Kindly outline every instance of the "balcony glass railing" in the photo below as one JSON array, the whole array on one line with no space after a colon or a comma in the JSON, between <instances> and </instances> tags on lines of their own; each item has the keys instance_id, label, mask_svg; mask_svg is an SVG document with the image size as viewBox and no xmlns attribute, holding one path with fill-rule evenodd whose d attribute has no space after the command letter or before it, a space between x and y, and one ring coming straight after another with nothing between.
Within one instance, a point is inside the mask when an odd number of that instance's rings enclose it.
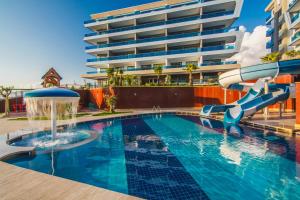
<instances>
[{"instance_id":1,"label":"balcony glass railing","mask_svg":"<svg viewBox=\"0 0 300 200\"><path fill-rule=\"evenodd\" d=\"M291 39L291 42L293 42L299 39L300 37L300 32L298 32L294 34Z\"/></svg>"},{"instance_id":2,"label":"balcony glass railing","mask_svg":"<svg viewBox=\"0 0 300 200\"><path fill-rule=\"evenodd\" d=\"M271 37L273 35L274 29L273 28L269 28L266 33L267 38L268 37Z\"/></svg>"},{"instance_id":3,"label":"balcony glass railing","mask_svg":"<svg viewBox=\"0 0 300 200\"><path fill-rule=\"evenodd\" d=\"M237 64L237 61L225 61L223 62L206 62L199 65L199 67L206 66L220 65L224 65ZM151 67L144 68L138 67L140 68L133 68L121 69L126 72L127 71L139 71L148 70L152 70L154 69L151 65ZM87 74L101 74L106 73L106 69L100 69L99 71L87 72ZM180 65L182 66L163 66L163 69L185 68L186 66L184 65Z\"/></svg>"},{"instance_id":4,"label":"balcony glass railing","mask_svg":"<svg viewBox=\"0 0 300 200\"><path fill-rule=\"evenodd\" d=\"M206 35L214 34L223 33L234 31L239 31L239 27L229 27L231 28L220 29L210 30L199 32L187 33L172 35L159 37L143 39L135 40L131 40L123 42L120 42L105 44L90 46L86 47L86 50L101 48L111 47L116 46L128 45L133 44L137 44L149 42L164 41L164 40L177 39L182 38L199 36Z\"/></svg>"},{"instance_id":5,"label":"balcony glass railing","mask_svg":"<svg viewBox=\"0 0 300 200\"><path fill-rule=\"evenodd\" d=\"M268 22L272 17L271 13L268 17L267 15L266 22Z\"/></svg>"},{"instance_id":6,"label":"balcony glass railing","mask_svg":"<svg viewBox=\"0 0 300 200\"><path fill-rule=\"evenodd\" d=\"M194 4L203 3L210 1L213 1L211 0L195 0L193 1L187 2L164 6L162 7L145 10L132 12L130 13L120 15L105 17L107 18L94 19L88 20L84 22L84 24L88 24L97 22L102 21L103 21L120 18L125 17L142 14L149 13L151 12L165 10L175 8L192 5Z\"/></svg>"},{"instance_id":7,"label":"balcony glass railing","mask_svg":"<svg viewBox=\"0 0 300 200\"><path fill-rule=\"evenodd\" d=\"M230 15L234 13L234 11L224 11L220 12L216 12L200 15L202 16L197 16L187 17L176 19L166 21L149 23L135 26L126 27L113 29L105 31L92 33L85 34L85 37L100 35L111 33L126 31L133 30L150 27L157 26L167 25L170 24L179 23L183 22L196 20L210 18L223 16Z\"/></svg>"},{"instance_id":8,"label":"balcony glass railing","mask_svg":"<svg viewBox=\"0 0 300 200\"><path fill-rule=\"evenodd\" d=\"M300 13L298 13L294 14L291 18L291 23L293 23L297 20L299 19L300 15Z\"/></svg>"},{"instance_id":9,"label":"balcony glass railing","mask_svg":"<svg viewBox=\"0 0 300 200\"><path fill-rule=\"evenodd\" d=\"M274 45L273 40L271 40L267 42L266 47L267 49L271 49Z\"/></svg>"},{"instance_id":10,"label":"balcony glass railing","mask_svg":"<svg viewBox=\"0 0 300 200\"><path fill-rule=\"evenodd\" d=\"M289 8L291 8L295 5L298 0L292 0L289 4Z\"/></svg>"},{"instance_id":11,"label":"balcony glass railing","mask_svg":"<svg viewBox=\"0 0 300 200\"><path fill-rule=\"evenodd\" d=\"M114 56L108 57L96 58L88 59L87 62L91 62L106 61L112 60L129 59L147 57L158 56L169 55L178 54L193 53L198 52L213 51L230 49L234 49L235 47L235 45L233 44L227 45L211 46L207 47L197 48L181 49L177 50L161 51L145 53L136 54L132 54L119 56Z\"/></svg>"}]
</instances>

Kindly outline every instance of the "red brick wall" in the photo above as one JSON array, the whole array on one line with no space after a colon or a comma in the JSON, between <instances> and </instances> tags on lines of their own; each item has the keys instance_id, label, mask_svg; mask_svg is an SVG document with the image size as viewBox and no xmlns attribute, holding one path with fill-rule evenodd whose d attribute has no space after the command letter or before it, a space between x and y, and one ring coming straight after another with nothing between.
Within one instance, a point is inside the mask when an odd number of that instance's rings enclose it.
<instances>
[{"instance_id":1,"label":"red brick wall","mask_svg":"<svg viewBox=\"0 0 300 200\"><path fill-rule=\"evenodd\" d=\"M118 98L117 108L123 109L130 108L151 108L154 106L159 106L162 108L187 107L202 107L203 105L216 104L224 104L224 89L218 86L201 86L197 87L115 87L114 89ZM106 91L101 88L97 89L93 89L89 91L89 98L90 102L96 105L100 108L104 108L105 104L103 100L103 96ZM225 103L230 103L240 99L240 95L238 91L227 90L227 102ZM286 103L286 110L291 110L295 109L295 100L289 99ZM280 105L276 104L276 105L268 107L271 109L278 109ZM245 94L243 91L241 95Z\"/></svg>"},{"instance_id":2,"label":"red brick wall","mask_svg":"<svg viewBox=\"0 0 300 200\"><path fill-rule=\"evenodd\" d=\"M221 87L217 86L211 86L207 87L203 86L204 87L118 87L114 88L116 94L118 98L117 108L151 108L154 106L160 106L161 108L184 107L201 107L208 104L224 104L224 91ZM89 93L90 102L102 108L106 106L103 101L103 95L105 91L100 88L98 89L92 89ZM227 90L227 103L230 103L239 99L239 92Z\"/></svg>"},{"instance_id":3,"label":"red brick wall","mask_svg":"<svg viewBox=\"0 0 300 200\"><path fill-rule=\"evenodd\" d=\"M117 108L151 108L154 106L160 106L161 108L176 107L193 107L194 105L193 99L194 95L194 91L192 87L186 87L182 88L176 87L124 87L122 88L115 88L115 91L118 98Z\"/></svg>"},{"instance_id":4,"label":"red brick wall","mask_svg":"<svg viewBox=\"0 0 300 200\"><path fill-rule=\"evenodd\" d=\"M296 112L296 124L300 125L300 82L297 82L296 85L296 109L297 107Z\"/></svg>"},{"instance_id":5,"label":"red brick wall","mask_svg":"<svg viewBox=\"0 0 300 200\"><path fill-rule=\"evenodd\" d=\"M87 90L76 90L77 94L78 92L80 96L79 109L84 108L88 106L89 98L89 91Z\"/></svg>"},{"instance_id":6,"label":"red brick wall","mask_svg":"<svg viewBox=\"0 0 300 200\"><path fill-rule=\"evenodd\" d=\"M114 88L115 91L118 98L117 108L151 108L154 106L160 106L161 108L184 107L202 107L203 105L216 104L224 104L224 89L218 86L200 86L198 87L118 87ZM105 108L103 96L107 91L101 87L96 89L86 90L77 90L81 97L80 100L80 108L88 107L90 102L100 108ZM239 91L227 90L227 103L233 102L239 99ZM286 104L286 109L292 109L296 106L295 100L289 99ZM0 112L4 112L4 101L0 103ZM10 104L12 109L15 101L11 99ZM276 109L280 106L275 105L270 107L272 109ZM18 99L18 103L22 103L22 99ZM297 102L298 108L300 108L300 102ZM300 94L298 94L298 101L300 101ZM299 85L297 90L299 93L300 87ZM300 109L298 114L296 115L300 116ZM286 76L284 79L286 80ZM300 125L300 118L299 123Z\"/></svg>"}]
</instances>

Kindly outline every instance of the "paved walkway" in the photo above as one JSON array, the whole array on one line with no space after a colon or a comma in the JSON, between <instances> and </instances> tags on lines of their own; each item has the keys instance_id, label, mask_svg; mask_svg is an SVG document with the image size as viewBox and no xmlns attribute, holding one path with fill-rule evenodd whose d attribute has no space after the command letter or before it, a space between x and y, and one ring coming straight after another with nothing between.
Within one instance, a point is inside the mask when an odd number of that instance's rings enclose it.
<instances>
[{"instance_id":1,"label":"paved walkway","mask_svg":"<svg viewBox=\"0 0 300 200\"><path fill-rule=\"evenodd\" d=\"M39 200L43 199L48 200L94 200L107 199L131 200L138 199L138 198L104 189L81 183L58 177L45 174L30 170L17 167L6 163L0 162L0 200Z\"/></svg>"},{"instance_id":2,"label":"paved walkway","mask_svg":"<svg viewBox=\"0 0 300 200\"><path fill-rule=\"evenodd\" d=\"M32 125L37 126L42 129L45 128L49 128L50 124L50 121L42 120L44 121L35 121L35 123L30 125L29 121L25 120L10 120L10 118L0 118L0 135L11 133L21 130L25 130L26 131L31 129ZM127 109L117 110L119 112L129 112L127 113L119 114L108 116L92 116L90 115L77 118L77 122L89 121L94 120L110 117L123 116L125 115L138 114L153 112L153 110L151 109L137 109L133 110ZM169 108L171 109L161 109L164 111L194 111L198 112L199 110L200 109L188 108L173 108L175 109ZM58 124L59 125L66 123L66 121L59 121ZM91 114L95 113L99 113L97 112L91 112ZM25 116L25 114L22 115ZM17 116L20 117L22 116Z\"/></svg>"}]
</instances>

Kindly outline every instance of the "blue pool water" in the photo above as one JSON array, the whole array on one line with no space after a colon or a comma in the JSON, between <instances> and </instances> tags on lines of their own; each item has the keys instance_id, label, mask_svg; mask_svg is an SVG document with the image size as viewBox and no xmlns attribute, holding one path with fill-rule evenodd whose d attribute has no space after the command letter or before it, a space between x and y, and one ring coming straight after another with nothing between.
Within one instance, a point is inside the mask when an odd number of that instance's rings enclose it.
<instances>
[{"instance_id":1,"label":"blue pool water","mask_svg":"<svg viewBox=\"0 0 300 200\"><path fill-rule=\"evenodd\" d=\"M76 131L97 131L98 137L93 141L81 146L53 153L47 153L40 149L35 157L21 157L10 159L6 162L22 167L27 168L108 189L148 199L203 199L230 200L247 199L251 200L262 199L300 199L300 140L294 137L286 138L268 132L241 126L224 127L223 122L203 119L192 116L180 116L168 114L160 117L154 116L147 116L129 119L97 121L77 124ZM55 164L52 168L52 159Z\"/></svg>"}]
</instances>

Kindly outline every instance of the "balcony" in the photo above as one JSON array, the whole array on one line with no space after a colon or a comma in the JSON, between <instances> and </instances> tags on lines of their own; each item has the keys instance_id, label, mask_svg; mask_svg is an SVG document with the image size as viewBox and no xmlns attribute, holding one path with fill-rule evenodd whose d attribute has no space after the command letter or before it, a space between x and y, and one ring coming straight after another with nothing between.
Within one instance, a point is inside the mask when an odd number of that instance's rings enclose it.
<instances>
[{"instance_id":1,"label":"balcony","mask_svg":"<svg viewBox=\"0 0 300 200\"><path fill-rule=\"evenodd\" d=\"M230 15L231 15L235 12L233 11L224 11L220 12L216 12L200 15L202 16L197 16L187 17L176 19L161 22L157 22L140 25L127 27L122 28L118 28L100 32L91 33L85 34L85 37L100 35L111 33L120 32L126 31L139 29L157 26L161 26L171 24L184 22L210 18L223 16Z\"/></svg>"},{"instance_id":2,"label":"balcony","mask_svg":"<svg viewBox=\"0 0 300 200\"><path fill-rule=\"evenodd\" d=\"M201 63L198 67L214 66L221 65L236 65L237 63L237 61L225 61L221 62L206 62L202 64ZM142 68L138 67L140 68L133 68L121 69L125 72L137 71L154 70L154 68L152 67L146 68ZM182 69L186 67L185 65L180 65L182 66L163 66L163 69ZM97 71L87 72L87 74L106 74L106 69L100 69L100 71Z\"/></svg>"},{"instance_id":3,"label":"balcony","mask_svg":"<svg viewBox=\"0 0 300 200\"><path fill-rule=\"evenodd\" d=\"M143 39L135 40L128 40L130 41L112 43L99 45L90 46L86 47L86 50L96 49L101 48L105 48L110 47L127 45L144 43L151 42L162 41L167 40L184 38L191 37L207 35L214 34L224 33L234 31L239 31L239 27L233 27L231 28L219 29L203 31L201 32L188 33L172 35L168 36L159 37Z\"/></svg>"},{"instance_id":4,"label":"balcony","mask_svg":"<svg viewBox=\"0 0 300 200\"><path fill-rule=\"evenodd\" d=\"M290 46L292 46L299 45L300 43L300 39L299 41L300 37L300 32L298 32L294 34L291 38Z\"/></svg>"},{"instance_id":5,"label":"balcony","mask_svg":"<svg viewBox=\"0 0 300 200\"><path fill-rule=\"evenodd\" d=\"M293 23L297 20L299 19L300 13L298 13L294 14L291 18L291 23Z\"/></svg>"},{"instance_id":6,"label":"balcony","mask_svg":"<svg viewBox=\"0 0 300 200\"><path fill-rule=\"evenodd\" d=\"M273 20L273 17L271 13L266 19L266 25L271 25L271 21Z\"/></svg>"},{"instance_id":7,"label":"balcony","mask_svg":"<svg viewBox=\"0 0 300 200\"><path fill-rule=\"evenodd\" d=\"M266 47L267 49L271 49L274 45L273 40L269 40L271 41L267 42Z\"/></svg>"},{"instance_id":8,"label":"balcony","mask_svg":"<svg viewBox=\"0 0 300 200\"><path fill-rule=\"evenodd\" d=\"M119 15L106 17L106 18L97 19L93 19L85 21L84 24L89 24L101 21L103 21L120 18L137 15L149 13L157 11L165 10L175 8L187 6L195 4L203 3L208 2L213 0L195 0L193 1L187 2L170 5L164 6L162 7L145 10L132 12L130 13Z\"/></svg>"},{"instance_id":9,"label":"balcony","mask_svg":"<svg viewBox=\"0 0 300 200\"><path fill-rule=\"evenodd\" d=\"M291 12L296 12L300 10L300 1L298 0L291 0L289 4L288 11Z\"/></svg>"},{"instance_id":10,"label":"balcony","mask_svg":"<svg viewBox=\"0 0 300 200\"><path fill-rule=\"evenodd\" d=\"M296 4L298 0L292 0L289 4L289 9L290 9Z\"/></svg>"},{"instance_id":11,"label":"balcony","mask_svg":"<svg viewBox=\"0 0 300 200\"><path fill-rule=\"evenodd\" d=\"M114 60L129 59L139 58L148 57L162 56L178 54L193 53L201 52L214 51L223 50L234 49L236 45L232 44L227 44L229 45L210 46L209 47L195 48L183 49L177 50L163 51L151 52L147 53L133 54L118 56L104 57L100 58L96 58L88 59L87 62L89 63L93 62L106 61Z\"/></svg>"},{"instance_id":12,"label":"balcony","mask_svg":"<svg viewBox=\"0 0 300 200\"><path fill-rule=\"evenodd\" d=\"M269 28L266 33L266 37L271 37L272 36L274 32L274 28Z\"/></svg>"}]
</instances>

